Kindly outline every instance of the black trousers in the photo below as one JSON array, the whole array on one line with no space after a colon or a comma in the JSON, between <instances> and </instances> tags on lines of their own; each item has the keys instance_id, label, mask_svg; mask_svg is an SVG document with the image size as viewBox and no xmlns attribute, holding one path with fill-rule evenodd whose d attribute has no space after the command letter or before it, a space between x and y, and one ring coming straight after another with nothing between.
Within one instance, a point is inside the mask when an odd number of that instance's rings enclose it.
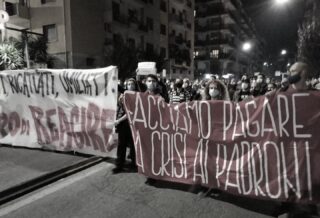
<instances>
[{"instance_id":1,"label":"black trousers","mask_svg":"<svg viewBox=\"0 0 320 218\"><path fill-rule=\"evenodd\" d=\"M123 167L124 163L125 165L126 155L126 149L129 148L130 150L130 154L132 162L132 164L136 165L135 164L135 151L132 134L131 133L129 124L127 120L125 120L118 124L117 129L118 134L118 138L117 157L116 163L117 167Z\"/></svg>"}]
</instances>

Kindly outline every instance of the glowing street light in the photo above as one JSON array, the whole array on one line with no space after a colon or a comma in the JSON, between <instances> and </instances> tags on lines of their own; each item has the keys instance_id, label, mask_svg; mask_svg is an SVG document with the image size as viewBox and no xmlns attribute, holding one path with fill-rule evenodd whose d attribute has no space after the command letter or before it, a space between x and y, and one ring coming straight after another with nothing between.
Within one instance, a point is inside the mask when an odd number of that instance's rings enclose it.
<instances>
[{"instance_id":1,"label":"glowing street light","mask_svg":"<svg viewBox=\"0 0 320 218\"><path fill-rule=\"evenodd\" d=\"M288 62L287 67L290 67L292 65L289 63Z\"/></svg>"},{"instance_id":2,"label":"glowing street light","mask_svg":"<svg viewBox=\"0 0 320 218\"><path fill-rule=\"evenodd\" d=\"M283 49L281 52L281 55L286 55L287 54L287 50Z\"/></svg>"},{"instance_id":3,"label":"glowing street light","mask_svg":"<svg viewBox=\"0 0 320 218\"><path fill-rule=\"evenodd\" d=\"M265 61L263 65L265 66L268 66L268 63L266 62Z\"/></svg>"},{"instance_id":4,"label":"glowing street light","mask_svg":"<svg viewBox=\"0 0 320 218\"><path fill-rule=\"evenodd\" d=\"M289 0L275 0L276 4L281 5L283 5L291 1Z\"/></svg>"},{"instance_id":5,"label":"glowing street light","mask_svg":"<svg viewBox=\"0 0 320 218\"><path fill-rule=\"evenodd\" d=\"M252 47L252 44L249 42L245 42L242 47L242 50L248 52L246 51L250 51Z\"/></svg>"}]
</instances>

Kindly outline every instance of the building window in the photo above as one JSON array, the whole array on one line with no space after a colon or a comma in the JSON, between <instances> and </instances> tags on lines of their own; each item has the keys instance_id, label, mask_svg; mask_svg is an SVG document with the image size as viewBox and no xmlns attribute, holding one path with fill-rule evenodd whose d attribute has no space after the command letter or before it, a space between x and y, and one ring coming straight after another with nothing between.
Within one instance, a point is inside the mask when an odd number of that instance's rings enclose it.
<instances>
[{"instance_id":1,"label":"building window","mask_svg":"<svg viewBox=\"0 0 320 218\"><path fill-rule=\"evenodd\" d=\"M120 16L120 5L118 3L114 2L112 2L112 15L114 20L118 20Z\"/></svg>"},{"instance_id":2,"label":"building window","mask_svg":"<svg viewBox=\"0 0 320 218\"><path fill-rule=\"evenodd\" d=\"M104 28L105 32L111 32L111 27L110 23L104 23Z\"/></svg>"},{"instance_id":3,"label":"building window","mask_svg":"<svg viewBox=\"0 0 320 218\"><path fill-rule=\"evenodd\" d=\"M161 0L160 5L160 10L164 12L167 12L167 8L166 3L165 1Z\"/></svg>"},{"instance_id":4,"label":"building window","mask_svg":"<svg viewBox=\"0 0 320 218\"><path fill-rule=\"evenodd\" d=\"M41 4L44 4L52 2L56 2L56 0L41 0Z\"/></svg>"},{"instance_id":5,"label":"building window","mask_svg":"<svg viewBox=\"0 0 320 218\"><path fill-rule=\"evenodd\" d=\"M219 50L212 50L210 54L210 57L213 58L219 58Z\"/></svg>"},{"instance_id":6,"label":"building window","mask_svg":"<svg viewBox=\"0 0 320 218\"><path fill-rule=\"evenodd\" d=\"M160 49L160 56L161 58L165 58L166 56L166 48L162 47Z\"/></svg>"},{"instance_id":7,"label":"building window","mask_svg":"<svg viewBox=\"0 0 320 218\"><path fill-rule=\"evenodd\" d=\"M50 24L52 25L47 25L43 26L43 33L46 38L47 38L48 42L53 42L58 40L58 38L57 29L55 24Z\"/></svg>"},{"instance_id":8,"label":"building window","mask_svg":"<svg viewBox=\"0 0 320 218\"><path fill-rule=\"evenodd\" d=\"M153 53L153 49L154 49L152 44L148 43L146 45L146 50L147 54L152 54Z\"/></svg>"},{"instance_id":9,"label":"building window","mask_svg":"<svg viewBox=\"0 0 320 218\"><path fill-rule=\"evenodd\" d=\"M17 9L13 3L9 2L5 2L5 7L6 11L10 17L11 16L18 14L17 13Z\"/></svg>"},{"instance_id":10,"label":"building window","mask_svg":"<svg viewBox=\"0 0 320 218\"><path fill-rule=\"evenodd\" d=\"M165 35L166 35L166 25L161 24L160 27L160 34Z\"/></svg>"},{"instance_id":11,"label":"building window","mask_svg":"<svg viewBox=\"0 0 320 218\"><path fill-rule=\"evenodd\" d=\"M148 30L153 30L153 20L151 18L147 17L147 24Z\"/></svg>"},{"instance_id":12,"label":"building window","mask_svg":"<svg viewBox=\"0 0 320 218\"><path fill-rule=\"evenodd\" d=\"M127 41L128 46L131 48L135 48L135 39L132 38L128 38Z\"/></svg>"},{"instance_id":13,"label":"building window","mask_svg":"<svg viewBox=\"0 0 320 218\"><path fill-rule=\"evenodd\" d=\"M199 52L198 51L194 51L193 53L193 57L196 58L199 54Z\"/></svg>"}]
</instances>

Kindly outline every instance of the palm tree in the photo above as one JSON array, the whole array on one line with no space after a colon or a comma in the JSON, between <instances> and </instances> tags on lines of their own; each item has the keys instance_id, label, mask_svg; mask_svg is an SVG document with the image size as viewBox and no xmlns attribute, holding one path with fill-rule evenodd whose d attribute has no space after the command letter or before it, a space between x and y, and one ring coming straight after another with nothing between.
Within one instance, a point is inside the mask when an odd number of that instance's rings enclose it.
<instances>
[{"instance_id":1,"label":"palm tree","mask_svg":"<svg viewBox=\"0 0 320 218\"><path fill-rule=\"evenodd\" d=\"M19 69L23 67L23 61L22 54L21 50L17 49L14 43L9 41L8 41L1 44L0 45L0 69L3 70L10 70Z\"/></svg>"}]
</instances>

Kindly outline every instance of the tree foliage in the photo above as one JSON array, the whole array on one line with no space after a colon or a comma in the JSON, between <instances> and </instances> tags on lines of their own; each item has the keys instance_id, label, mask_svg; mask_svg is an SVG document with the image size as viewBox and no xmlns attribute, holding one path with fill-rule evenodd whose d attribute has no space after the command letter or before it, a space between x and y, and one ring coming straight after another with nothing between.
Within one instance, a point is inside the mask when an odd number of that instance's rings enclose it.
<instances>
[{"instance_id":1,"label":"tree foliage","mask_svg":"<svg viewBox=\"0 0 320 218\"><path fill-rule=\"evenodd\" d=\"M299 28L298 33L298 59L300 61L306 62L310 66L311 70L312 76L318 76L320 71L320 23L313 20L314 21L307 21Z\"/></svg>"}]
</instances>

